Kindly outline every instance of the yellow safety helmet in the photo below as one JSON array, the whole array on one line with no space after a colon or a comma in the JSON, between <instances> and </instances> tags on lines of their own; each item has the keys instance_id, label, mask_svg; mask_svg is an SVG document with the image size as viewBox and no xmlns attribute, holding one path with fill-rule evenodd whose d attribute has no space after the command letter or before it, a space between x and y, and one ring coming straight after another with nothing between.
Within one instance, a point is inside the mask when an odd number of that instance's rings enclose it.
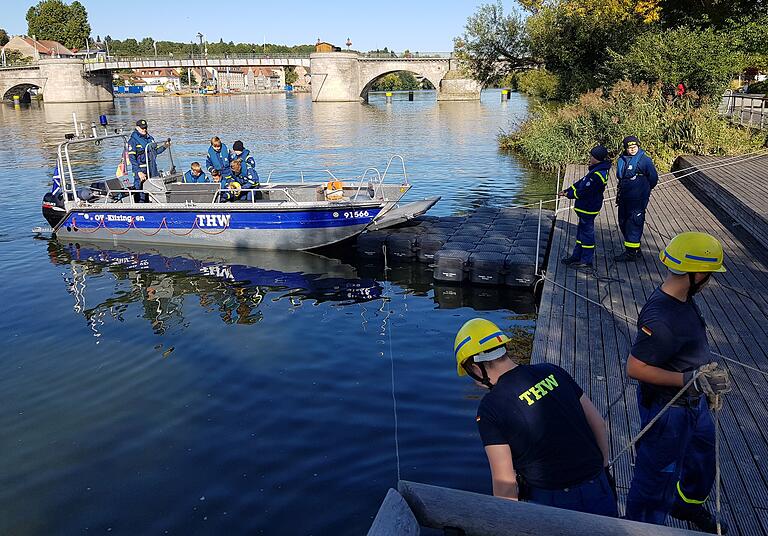
<instances>
[{"instance_id":1,"label":"yellow safety helmet","mask_svg":"<svg viewBox=\"0 0 768 536\"><path fill-rule=\"evenodd\" d=\"M675 236L670 242L665 249L661 251L659 257L663 264L669 268L673 273L682 274L688 273L727 272L722 264L724 256L722 245L715 237L703 232L685 232Z\"/></svg>"},{"instance_id":2,"label":"yellow safety helmet","mask_svg":"<svg viewBox=\"0 0 768 536\"><path fill-rule=\"evenodd\" d=\"M501 331L497 324L481 318L475 318L466 322L457 333L454 344L454 351L457 362L457 372L460 377L467 374L463 367L464 362L468 359L474 357L474 362L492 361L501 357L506 353L505 344L510 341L509 337Z\"/></svg>"},{"instance_id":3,"label":"yellow safety helmet","mask_svg":"<svg viewBox=\"0 0 768 536\"><path fill-rule=\"evenodd\" d=\"M242 187L240 183L236 181L233 181L228 184L228 188L231 189L236 190L240 190Z\"/></svg>"}]
</instances>

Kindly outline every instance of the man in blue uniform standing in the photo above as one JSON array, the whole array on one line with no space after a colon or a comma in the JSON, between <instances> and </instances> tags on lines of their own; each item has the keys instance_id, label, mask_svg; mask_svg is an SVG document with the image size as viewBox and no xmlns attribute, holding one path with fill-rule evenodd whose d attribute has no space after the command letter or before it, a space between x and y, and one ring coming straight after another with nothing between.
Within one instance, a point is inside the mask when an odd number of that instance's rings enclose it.
<instances>
[{"instance_id":1,"label":"man in blue uniform standing","mask_svg":"<svg viewBox=\"0 0 768 536\"><path fill-rule=\"evenodd\" d=\"M218 136L214 136L211 140L211 144L208 150L206 161L206 168L210 174L214 169L218 170L224 178L229 172L230 165L229 152L226 146L222 142Z\"/></svg>"},{"instance_id":2,"label":"man in blue uniform standing","mask_svg":"<svg viewBox=\"0 0 768 536\"><path fill-rule=\"evenodd\" d=\"M642 428L646 426L683 387L688 386L682 396L668 408L638 442L634 474L627 500L626 517L633 520L663 525L668 515L691 522L703 532L717 533L717 521L704 505L715 479L715 432L708 406L720 403L720 394L730 391L728 372L712 360L707 338L705 322L693 297L708 281L712 273L724 272L722 247L718 240L706 233L686 232L675 236L659 256L669 271L664 283L653 292L644 306L637 321L638 332L627 363L627 376L639 381L638 400ZM722 534L727 533L727 527L721 522Z\"/></svg>"},{"instance_id":3,"label":"man in blue uniform standing","mask_svg":"<svg viewBox=\"0 0 768 536\"><path fill-rule=\"evenodd\" d=\"M589 169L586 175L570 187L562 191L559 195L575 200L574 209L578 216L578 224L576 236L576 243L572 255L561 260L564 264L575 267L592 268L596 243L595 242L594 222L603 205L603 195L608 179L608 175L611 165L606 148L599 144L590 151L590 160Z\"/></svg>"},{"instance_id":4,"label":"man in blue uniform standing","mask_svg":"<svg viewBox=\"0 0 768 536\"><path fill-rule=\"evenodd\" d=\"M618 192L616 202L618 206L618 221L624 240L624 251L615 257L616 261L622 262L635 261L639 256L646 211L651 191L658 184L658 174L649 156L640 148L638 138L634 136L629 136L623 139L624 152L617 161Z\"/></svg>"},{"instance_id":5,"label":"man in blue uniform standing","mask_svg":"<svg viewBox=\"0 0 768 536\"><path fill-rule=\"evenodd\" d=\"M476 419L491 469L494 495L514 500L524 499L533 503L607 516L617 517L615 489L607 469L609 448L605 422L590 400L569 374L553 364L517 365L504 345L510 340L493 322L476 317L465 323L456 335L454 346L458 376L468 375L489 390L480 403Z\"/></svg>"},{"instance_id":6,"label":"man in blue uniform standing","mask_svg":"<svg viewBox=\"0 0 768 536\"><path fill-rule=\"evenodd\" d=\"M136 122L136 128L132 133L128 141L128 155L134 175L134 190L142 190L144 182L150 177L156 177L158 173L156 160L156 156L164 152L166 148L170 146L170 139L160 145L156 144L154 138L148 134L148 126L146 120L142 119ZM147 195L143 193L139 193L136 197L138 202L148 202Z\"/></svg>"}]
</instances>

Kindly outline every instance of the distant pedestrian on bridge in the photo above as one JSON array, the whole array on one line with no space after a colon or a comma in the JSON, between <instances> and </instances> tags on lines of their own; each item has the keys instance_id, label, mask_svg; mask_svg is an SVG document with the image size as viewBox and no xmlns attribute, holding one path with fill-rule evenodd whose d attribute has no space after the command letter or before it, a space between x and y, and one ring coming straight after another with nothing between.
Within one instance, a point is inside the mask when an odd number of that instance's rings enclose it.
<instances>
[{"instance_id":1,"label":"distant pedestrian on bridge","mask_svg":"<svg viewBox=\"0 0 768 536\"><path fill-rule=\"evenodd\" d=\"M223 177L227 176L230 172L230 158L228 148L222 142L218 136L214 136L211 140L211 145L208 150L206 162L206 167L209 173L212 173L214 169L219 171Z\"/></svg>"},{"instance_id":2,"label":"distant pedestrian on bridge","mask_svg":"<svg viewBox=\"0 0 768 536\"><path fill-rule=\"evenodd\" d=\"M136 122L136 126L128 141L128 155L134 175L134 190L142 190L144 182L150 177L157 177L158 171L156 160L156 156L166 150L170 145L170 139L161 144L157 144L154 139L148 132L148 125L146 120L142 119ZM137 202L148 202L148 198L146 194L140 193L136 195Z\"/></svg>"},{"instance_id":3,"label":"distant pedestrian on bridge","mask_svg":"<svg viewBox=\"0 0 768 536\"><path fill-rule=\"evenodd\" d=\"M616 171L618 182L618 189L616 201L618 208L618 221L624 240L624 252L615 257L615 261L622 262L635 261L639 257L645 218L645 214L651 192L658 182L658 174L650 157L640 148L638 138L634 136L629 136L623 139L624 152L617 161Z\"/></svg>"}]
</instances>

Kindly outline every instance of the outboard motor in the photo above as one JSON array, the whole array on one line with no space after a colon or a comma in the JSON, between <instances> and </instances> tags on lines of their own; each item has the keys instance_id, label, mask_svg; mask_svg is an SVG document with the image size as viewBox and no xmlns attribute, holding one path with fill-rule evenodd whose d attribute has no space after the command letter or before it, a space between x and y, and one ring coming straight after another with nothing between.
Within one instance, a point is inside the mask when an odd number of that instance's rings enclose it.
<instances>
[{"instance_id":1,"label":"outboard motor","mask_svg":"<svg viewBox=\"0 0 768 536\"><path fill-rule=\"evenodd\" d=\"M65 216L66 212L64 208L64 201L63 194L60 192L55 195L49 192L44 195L42 203L42 213L44 217L48 222L52 228L55 228Z\"/></svg>"}]
</instances>

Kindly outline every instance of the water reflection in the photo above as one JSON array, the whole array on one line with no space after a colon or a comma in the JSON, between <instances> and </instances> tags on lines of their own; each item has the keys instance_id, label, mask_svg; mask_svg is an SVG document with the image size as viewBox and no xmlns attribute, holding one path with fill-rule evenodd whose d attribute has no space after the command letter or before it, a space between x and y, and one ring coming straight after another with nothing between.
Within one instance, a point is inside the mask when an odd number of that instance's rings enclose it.
<instances>
[{"instance_id":1,"label":"water reflection","mask_svg":"<svg viewBox=\"0 0 768 536\"><path fill-rule=\"evenodd\" d=\"M51 263L70 266L71 274L65 278L70 293L74 299L74 311L84 316L98 338L98 327L107 316L120 322L130 303L142 303L143 317L148 320L156 334L163 334L171 328L185 325L182 302L193 295L198 298L200 307L208 313L217 315L225 324L256 324L263 318L258 306L267 298L273 301L288 300L293 307L299 307L305 302L337 302L341 305L370 301L381 297L382 288L374 279L358 276L355 268L338 260L307 252L290 252L188 249L138 246L104 249L99 246L50 240L48 246ZM108 298L94 301L88 297L88 280L107 274L114 279L114 290Z\"/></svg>"}]
</instances>

